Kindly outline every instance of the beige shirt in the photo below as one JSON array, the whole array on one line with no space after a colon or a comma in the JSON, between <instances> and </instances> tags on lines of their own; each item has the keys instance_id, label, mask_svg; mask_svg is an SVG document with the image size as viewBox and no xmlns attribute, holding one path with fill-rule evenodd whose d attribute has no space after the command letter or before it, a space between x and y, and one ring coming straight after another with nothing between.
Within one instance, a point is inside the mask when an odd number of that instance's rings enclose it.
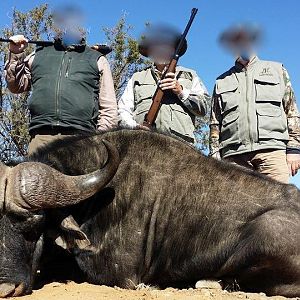
<instances>
[{"instance_id":1,"label":"beige shirt","mask_svg":"<svg viewBox=\"0 0 300 300\"><path fill-rule=\"evenodd\" d=\"M102 131L111 129L117 126L118 122L118 110L112 75L108 61L104 56L101 56L97 62L100 76L100 80L99 87L100 85L99 98L99 114L97 128ZM24 53L18 54L9 53L9 58L5 66L5 76L9 90L13 93L22 93L31 90L31 67L35 56L34 52L26 57Z\"/></svg>"}]
</instances>

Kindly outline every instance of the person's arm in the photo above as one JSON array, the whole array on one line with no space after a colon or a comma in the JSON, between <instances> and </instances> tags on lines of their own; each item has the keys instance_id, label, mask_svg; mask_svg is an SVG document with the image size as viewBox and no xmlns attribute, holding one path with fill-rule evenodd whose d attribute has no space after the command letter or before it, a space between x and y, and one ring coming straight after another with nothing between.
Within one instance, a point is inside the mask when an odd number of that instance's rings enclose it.
<instances>
[{"instance_id":1,"label":"person's arm","mask_svg":"<svg viewBox=\"0 0 300 300\"><path fill-rule=\"evenodd\" d=\"M216 94L214 89L212 100L211 108L210 123L209 145L209 156L211 156L217 159L220 159L219 138L220 132L221 116L221 112L219 98Z\"/></svg>"},{"instance_id":2,"label":"person's arm","mask_svg":"<svg viewBox=\"0 0 300 300\"><path fill-rule=\"evenodd\" d=\"M193 77L192 87L190 90L180 84L180 81L176 79L176 75L173 73L168 73L165 78L160 83L160 87L163 91L166 90L172 90L174 94L178 96L178 97L191 113L197 116L205 116L207 112L207 103L210 99L207 90L198 76Z\"/></svg>"},{"instance_id":3,"label":"person's arm","mask_svg":"<svg viewBox=\"0 0 300 300\"><path fill-rule=\"evenodd\" d=\"M8 88L12 93L22 93L30 90L31 86L31 67L35 54L33 53L26 57L24 51L27 46L27 39L21 35L17 35L10 38L15 43L10 43L9 50L10 50L8 60L5 65L4 73Z\"/></svg>"},{"instance_id":4,"label":"person's arm","mask_svg":"<svg viewBox=\"0 0 300 300\"><path fill-rule=\"evenodd\" d=\"M101 56L98 61L98 67L100 74L100 80L99 87L100 85L99 98L99 115L97 127L98 130L103 131L115 128L118 124L118 112L117 103L112 75L109 64L107 60L104 56Z\"/></svg>"},{"instance_id":5,"label":"person's arm","mask_svg":"<svg viewBox=\"0 0 300 300\"><path fill-rule=\"evenodd\" d=\"M203 83L197 75L193 79L192 86L190 90L183 86L181 86L182 90L178 95L179 98L182 102L189 110L192 113L197 116L205 116L207 112L208 101L212 100L211 99L208 93L206 88ZM180 79L179 82L180 84Z\"/></svg>"},{"instance_id":6,"label":"person's arm","mask_svg":"<svg viewBox=\"0 0 300 300\"><path fill-rule=\"evenodd\" d=\"M139 125L134 119L133 110L134 112L134 94L133 79L131 78L128 82L126 87L118 103L120 119L121 119L120 125L123 127L131 128L132 129L138 127Z\"/></svg>"},{"instance_id":7,"label":"person's arm","mask_svg":"<svg viewBox=\"0 0 300 300\"><path fill-rule=\"evenodd\" d=\"M289 136L289 140L287 146L287 162L289 167L290 173L293 177L297 172L300 167L300 117L296 102L296 98L292 87L289 75L286 69L283 67L283 75L285 83L285 92L283 100L283 104L284 108L287 118L287 123Z\"/></svg>"}]
</instances>

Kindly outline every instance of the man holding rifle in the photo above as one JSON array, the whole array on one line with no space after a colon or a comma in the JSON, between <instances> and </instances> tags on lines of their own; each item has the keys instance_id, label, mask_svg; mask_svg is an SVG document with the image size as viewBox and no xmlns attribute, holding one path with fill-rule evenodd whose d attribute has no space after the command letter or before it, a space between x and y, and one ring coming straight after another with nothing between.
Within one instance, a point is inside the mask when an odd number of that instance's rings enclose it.
<instances>
[{"instance_id":1,"label":"man holding rifle","mask_svg":"<svg viewBox=\"0 0 300 300\"><path fill-rule=\"evenodd\" d=\"M33 53L26 57L24 53L29 41L23 35L17 35L10 38L11 42L9 48L9 58L5 68L8 87L12 93L20 93L33 90L29 101L29 107L31 118L29 129L31 140L29 147L29 153L50 142L63 136L93 132L97 129L102 130L107 130L117 126L118 116L117 105L112 76L108 61L100 52L93 50L87 46L79 29L69 26L69 28L62 30L55 40L54 44L41 46Z\"/></svg>"},{"instance_id":2,"label":"man holding rifle","mask_svg":"<svg viewBox=\"0 0 300 300\"><path fill-rule=\"evenodd\" d=\"M157 91L157 87L164 93L157 114L155 122L153 126L160 132L171 134L180 138L191 144L195 144L195 118L206 114L209 97L207 90L202 82L193 70L177 66L175 72L168 72L168 67L178 45L181 39L181 34L172 28L167 26L152 26L139 41L139 51L143 56L148 57L152 60L153 64L140 72L136 72L129 81L125 90L119 102L119 111L122 126L132 128L140 128L148 130L150 126L144 122L153 101L153 97ZM184 38L183 45L178 54L179 57L183 56L187 49L187 42Z\"/></svg>"}]
</instances>

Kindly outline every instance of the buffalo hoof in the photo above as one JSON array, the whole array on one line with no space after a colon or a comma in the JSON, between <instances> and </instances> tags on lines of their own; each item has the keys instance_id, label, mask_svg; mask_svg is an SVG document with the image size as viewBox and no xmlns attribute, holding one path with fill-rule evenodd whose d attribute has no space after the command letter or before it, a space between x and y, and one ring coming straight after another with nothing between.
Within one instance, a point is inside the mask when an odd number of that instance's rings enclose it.
<instances>
[{"instance_id":1,"label":"buffalo hoof","mask_svg":"<svg viewBox=\"0 0 300 300\"><path fill-rule=\"evenodd\" d=\"M18 285L11 283L1 283L0 286L0 298L4 298L13 296L14 297L20 296L24 294L25 289L25 285L22 283Z\"/></svg>"}]
</instances>

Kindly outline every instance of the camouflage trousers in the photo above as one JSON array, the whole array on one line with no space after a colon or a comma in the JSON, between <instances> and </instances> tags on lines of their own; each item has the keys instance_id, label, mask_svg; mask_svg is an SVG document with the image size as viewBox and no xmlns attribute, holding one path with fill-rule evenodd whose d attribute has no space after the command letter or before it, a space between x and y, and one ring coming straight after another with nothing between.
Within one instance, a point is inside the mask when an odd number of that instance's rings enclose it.
<instances>
[{"instance_id":1,"label":"camouflage trousers","mask_svg":"<svg viewBox=\"0 0 300 300\"><path fill-rule=\"evenodd\" d=\"M263 151L259 151L248 153L235 155L227 157L226 160L228 161L244 167L249 168L283 183L289 183L289 171L286 159L286 150L265 150Z\"/></svg>"}]
</instances>

